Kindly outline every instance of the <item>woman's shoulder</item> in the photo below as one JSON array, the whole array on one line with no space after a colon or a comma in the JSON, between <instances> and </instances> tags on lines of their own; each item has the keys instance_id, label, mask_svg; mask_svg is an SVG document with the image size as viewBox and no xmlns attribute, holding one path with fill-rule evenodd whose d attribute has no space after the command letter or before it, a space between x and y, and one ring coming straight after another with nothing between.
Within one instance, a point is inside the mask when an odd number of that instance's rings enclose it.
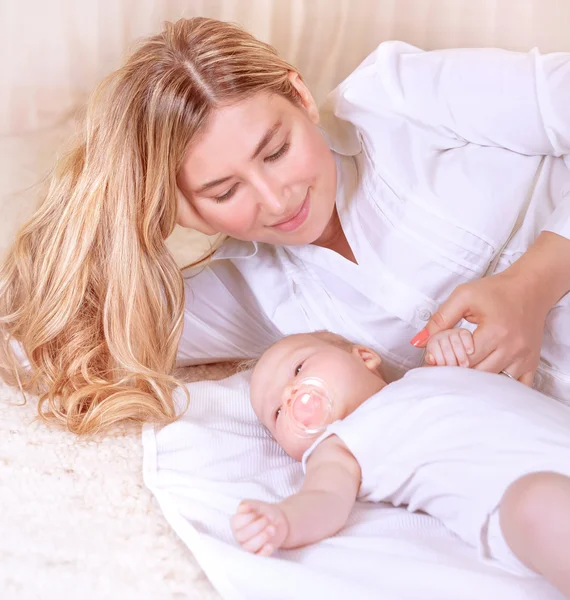
<instances>
[{"instance_id":1,"label":"woman's shoulder","mask_svg":"<svg viewBox=\"0 0 570 600\"><path fill-rule=\"evenodd\" d=\"M324 104L337 104L342 100L347 103L354 103L359 104L367 100L377 106L386 101L394 102L393 95L403 91L396 86L397 82L401 75L401 59L406 55L422 55L426 53L421 49L404 42L396 41L390 41L382 43L376 48L335 88L326 97ZM373 91L374 95L370 97L365 93Z\"/></svg>"},{"instance_id":2,"label":"woman's shoulder","mask_svg":"<svg viewBox=\"0 0 570 600\"><path fill-rule=\"evenodd\" d=\"M426 53L422 50L403 42L392 41L382 43L357 66L355 70L332 91L328 95L320 107L321 122L325 138L331 149L341 155L354 156L360 152L363 144L370 151L378 139L384 137L388 131L394 131L397 136L401 135L403 122L406 122L405 130L422 128L410 107L417 101L409 97L422 95L415 85L412 91L407 84L407 62L403 60L404 56L420 56ZM434 133L430 127L430 136Z\"/></svg>"}]
</instances>

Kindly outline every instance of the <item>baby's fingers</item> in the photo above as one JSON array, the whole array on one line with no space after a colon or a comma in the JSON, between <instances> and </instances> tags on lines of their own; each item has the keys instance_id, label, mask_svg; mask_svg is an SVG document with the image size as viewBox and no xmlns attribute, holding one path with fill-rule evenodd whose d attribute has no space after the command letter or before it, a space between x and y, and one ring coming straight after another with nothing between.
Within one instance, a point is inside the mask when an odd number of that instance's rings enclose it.
<instances>
[{"instance_id":1,"label":"baby's fingers","mask_svg":"<svg viewBox=\"0 0 570 600\"><path fill-rule=\"evenodd\" d=\"M426 363L439 366L456 366L457 364L454 352L448 337L440 337L442 338L431 340L428 349L428 354L426 357ZM429 359L431 354L431 360Z\"/></svg>"},{"instance_id":2,"label":"baby's fingers","mask_svg":"<svg viewBox=\"0 0 570 600\"><path fill-rule=\"evenodd\" d=\"M455 352L454 347L451 340L453 335L440 339L440 344L441 348L445 361L444 365L451 366L457 366L458 363Z\"/></svg>"},{"instance_id":3,"label":"baby's fingers","mask_svg":"<svg viewBox=\"0 0 570 600\"><path fill-rule=\"evenodd\" d=\"M234 530L241 529L250 524L260 516L257 512L253 511L246 513L241 513L239 512L231 518L231 525Z\"/></svg>"},{"instance_id":4,"label":"baby's fingers","mask_svg":"<svg viewBox=\"0 0 570 600\"><path fill-rule=\"evenodd\" d=\"M473 338L473 334L467 329L459 329L459 334L464 347L468 355L474 354L475 347Z\"/></svg>"},{"instance_id":5,"label":"baby's fingers","mask_svg":"<svg viewBox=\"0 0 570 600\"><path fill-rule=\"evenodd\" d=\"M275 526L266 523L265 527L257 534L246 541L241 543L243 549L253 553L260 553L267 555L271 553L272 547L269 542L275 534Z\"/></svg>"},{"instance_id":6,"label":"baby's fingers","mask_svg":"<svg viewBox=\"0 0 570 600\"><path fill-rule=\"evenodd\" d=\"M469 367L469 358L461 336L459 332L450 335L450 340L458 365L462 367Z\"/></svg>"},{"instance_id":7,"label":"baby's fingers","mask_svg":"<svg viewBox=\"0 0 570 600\"><path fill-rule=\"evenodd\" d=\"M269 523L265 516L260 516L256 520L246 525L241 527L234 530L234 534L237 541L241 544L253 538L268 527Z\"/></svg>"}]
</instances>

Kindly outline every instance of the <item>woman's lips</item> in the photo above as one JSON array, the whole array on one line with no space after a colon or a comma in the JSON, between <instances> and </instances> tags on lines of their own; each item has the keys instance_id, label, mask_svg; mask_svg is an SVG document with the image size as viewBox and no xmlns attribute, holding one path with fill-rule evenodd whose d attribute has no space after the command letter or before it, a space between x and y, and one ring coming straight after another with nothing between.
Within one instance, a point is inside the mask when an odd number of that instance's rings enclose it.
<instances>
[{"instance_id":1,"label":"woman's lips","mask_svg":"<svg viewBox=\"0 0 570 600\"><path fill-rule=\"evenodd\" d=\"M270 226L284 232L290 232L295 230L301 226L305 221L309 213L309 192L308 190L306 196L300 208L296 214L286 221Z\"/></svg>"}]
</instances>

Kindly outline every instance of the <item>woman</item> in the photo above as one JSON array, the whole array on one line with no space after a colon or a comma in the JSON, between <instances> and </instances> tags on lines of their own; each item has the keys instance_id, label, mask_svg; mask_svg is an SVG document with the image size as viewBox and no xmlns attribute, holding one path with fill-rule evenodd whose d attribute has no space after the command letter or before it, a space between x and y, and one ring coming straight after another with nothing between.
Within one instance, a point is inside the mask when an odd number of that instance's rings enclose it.
<instances>
[{"instance_id":1,"label":"woman","mask_svg":"<svg viewBox=\"0 0 570 600\"><path fill-rule=\"evenodd\" d=\"M423 53L403 43L384 43L330 96L321 115L300 75L270 48L231 24L198 18L167 24L163 33L146 40L122 67L105 81L91 100L82 137L56 170L45 202L18 236L0 277L1 373L5 380L40 394L44 412L82 434L123 419L172 420L173 366L254 356L280 335L325 328L356 339L382 353L391 380L421 362L427 336L464 318L478 326L471 367L508 374L530 384L542 351L541 373L533 384L547 393L570 401L570 312L565 294L570 288L570 173L565 162L570 144L570 55L526 55L497 51L450 51ZM207 262L181 274L163 243L176 222L207 234L222 233L231 236ZM16 342L20 344L32 368L18 368Z\"/></svg>"}]
</instances>

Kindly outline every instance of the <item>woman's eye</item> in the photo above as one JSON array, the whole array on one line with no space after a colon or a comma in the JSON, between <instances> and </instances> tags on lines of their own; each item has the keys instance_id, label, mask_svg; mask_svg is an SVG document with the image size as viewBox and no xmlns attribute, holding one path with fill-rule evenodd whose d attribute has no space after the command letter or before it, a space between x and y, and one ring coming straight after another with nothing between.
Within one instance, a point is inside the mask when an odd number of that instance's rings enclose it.
<instances>
[{"instance_id":1,"label":"woman's eye","mask_svg":"<svg viewBox=\"0 0 570 600\"><path fill-rule=\"evenodd\" d=\"M302 369L303 363L301 363L295 368L294 373L296 377Z\"/></svg>"},{"instance_id":2,"label":"woman's eye","mask_svg":"<svg viewBox=\"0 0 570 600\"><path fill-rule=\"evenodd\" d=\"M222 195L214 197L214 200L219 203L227 200L231 198L234 194L237 187L237 184L228 190L229 191Z\"/></svg>"},{"instance_id":3,"label":"woman's eye","mask_svg":"<svg viewBox=\"0 0 570 600\"><path fill-rule=\"evenodd\" d=\"M264 160L268 162L272 162L277 160L287 152L290 146L290 145L287 141L278 151L271 155L266 157Z\"/></svg>"},{"instance_id":4,"label":"woman's eye","mask_svg":"<svg viewBox=\"0 0 570 600\"><path fill-rule=\"evenodd\" d=\"M277 420L281 412L281 408L278 408L275 413L275 420Z\"/></svg>"}]
</instances>

